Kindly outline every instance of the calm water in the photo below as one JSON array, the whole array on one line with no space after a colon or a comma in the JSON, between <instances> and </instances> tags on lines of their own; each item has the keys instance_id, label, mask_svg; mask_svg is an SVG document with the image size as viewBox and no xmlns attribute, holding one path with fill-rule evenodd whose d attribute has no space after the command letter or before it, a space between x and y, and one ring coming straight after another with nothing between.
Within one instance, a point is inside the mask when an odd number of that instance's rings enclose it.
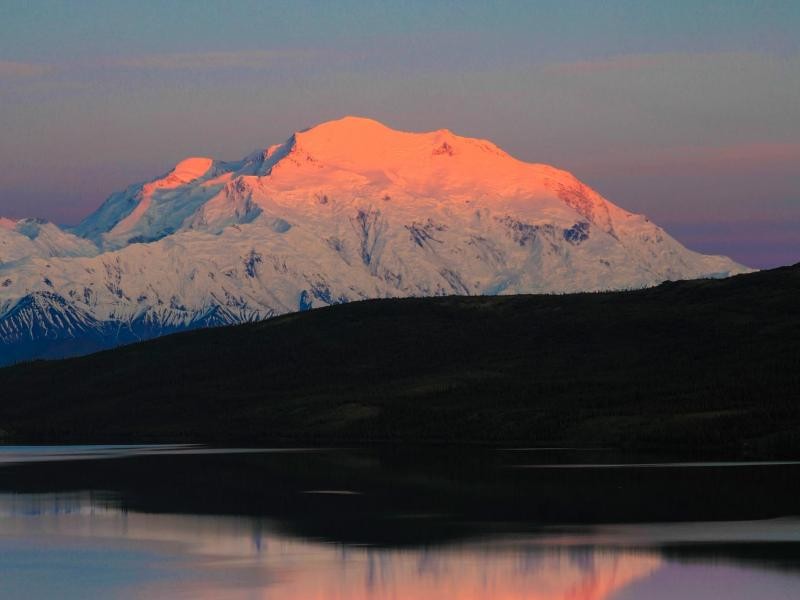
<instances>
[{"instance_id":1,"label":"calm water","mask_svg":"<svg viewBox=\"0 0 800 600\"><path fill-rule=\"evenodd\" d=\"M663 460L575 450L418 450L414 451L213 449L181 446L78 446L69 447L0 447L0 596L16 598L147 598L390 599L617 600L677 598L776 599L800 598L800 489L800 464Z\"/></svg>"}]
</instances>

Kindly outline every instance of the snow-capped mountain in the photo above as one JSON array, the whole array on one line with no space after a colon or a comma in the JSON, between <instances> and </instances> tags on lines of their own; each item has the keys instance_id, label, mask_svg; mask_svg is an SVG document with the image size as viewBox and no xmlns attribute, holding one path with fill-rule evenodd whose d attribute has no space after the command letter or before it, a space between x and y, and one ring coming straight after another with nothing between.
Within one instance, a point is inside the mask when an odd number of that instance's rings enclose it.
<instances>
[{"instance_id":1,"label":"snow-capped mountain","mask_svg":"<svg viewBox=\"0 0 800 600\"><path fill-rule=\"evenodd\" d=\"M537 293L639 288L672 279L726 276L750 270L724 257L702 255L688 250L644 216L627 212L606 200L569 173L550 166L521 162L487 141L457 136L446 130L423 133L399 132L370 119L348 117L293 134L287 141L233 162L188 157L164 176L111 195L99 209L69 231L45 222L0 220L0 362L81 352L182 329L254 320L293 311L368 298L462 294Z\"/></svg>"}]
</instances>

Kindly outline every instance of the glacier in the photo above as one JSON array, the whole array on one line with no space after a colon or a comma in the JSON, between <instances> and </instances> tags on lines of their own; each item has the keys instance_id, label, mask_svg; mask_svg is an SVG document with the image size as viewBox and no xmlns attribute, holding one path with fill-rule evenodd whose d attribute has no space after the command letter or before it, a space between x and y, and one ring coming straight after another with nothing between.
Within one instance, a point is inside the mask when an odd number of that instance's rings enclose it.
<instances>
[{"instance_id":1,"label":"glacier","mask_svg":"<svg viewBox=\"0 0 800 600\"><path fill-rule=\"evenodd\" d=\"M633 289L656 285L667 280L727 276L751 270L725 257L703 255L687 249L649 219L614 205L571 174L548 165L520 162L489 141L458 136L447 130L419 133L397 131L369 118L347 117L294 133L288 140L229 163L203 157L186 158L164 175L111 195L96 211L72 228L33 219L0 219L0 364L79 354L182 330L258 320L294 311L371 298L447 295L549 293Z\"/></svg>"}]
</instances>

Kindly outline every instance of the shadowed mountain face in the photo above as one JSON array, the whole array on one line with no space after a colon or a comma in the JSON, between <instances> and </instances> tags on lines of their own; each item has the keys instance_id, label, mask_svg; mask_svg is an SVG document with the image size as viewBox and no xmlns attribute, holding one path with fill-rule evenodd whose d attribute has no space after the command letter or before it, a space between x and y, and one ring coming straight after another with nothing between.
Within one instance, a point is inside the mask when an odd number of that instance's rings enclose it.
<instances>
[{"instance_id":1,"label":"shadowed mountain face","mask_svg":"<svg viewBox=\"0 0 800 600\"><path fill-rule=\"evenodd\" d=\"M642 288L669 280L727 276L749 270L724 257L702 255L686 249L655 224L610 203L571 174L548 165L518 161L488 141L462 137L445 130L423 133L398 132L370 119L349 117L295 133L289 140L230 163L195 157L180 162L168 174L113 194L98 210L68 232L45 222L0 220L0 365L28 358L77 354L185 329L258 320L285 313L370 298L569 292Z\"/></svg>"},{"instance_id":2,"label":"shadowed mountain face","mask_svg":"<svg viewBox=\"0 0 800 600\"><path fill-rule=\"evenodd\" d=\"M26 364L0 370L0 427L11 440L176 440L230 442L397 442L574 443L640 447L715 448L767 455L799 454L800 448L798 399L800 395L800 265L723 279L678 282L640 291L552 296L465 297L367 301L294 314L257 323L185 333L77 359Z\"/></svg>"}]
</instances>

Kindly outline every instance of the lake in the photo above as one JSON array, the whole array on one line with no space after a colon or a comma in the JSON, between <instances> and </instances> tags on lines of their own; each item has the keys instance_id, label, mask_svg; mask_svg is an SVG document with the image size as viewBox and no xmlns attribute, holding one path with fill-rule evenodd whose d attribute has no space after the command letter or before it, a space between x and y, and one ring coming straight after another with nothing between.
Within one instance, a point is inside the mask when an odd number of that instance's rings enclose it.
<instances>
[{"instance_id":1,"label":"lake","mask_svg":"<svg viewBox=\"0 0 800 600\"><path fill-rule=\"evenodd\" d=\"M627 456L607 450L415 448L405 449L250 449L162 446L0 446L0 596L12 598L145 598L392 599L529 599L534 600L784 599L800 597L800 463L789 461L698 460L690 457Z\"/></svg>"}]
</instances>

